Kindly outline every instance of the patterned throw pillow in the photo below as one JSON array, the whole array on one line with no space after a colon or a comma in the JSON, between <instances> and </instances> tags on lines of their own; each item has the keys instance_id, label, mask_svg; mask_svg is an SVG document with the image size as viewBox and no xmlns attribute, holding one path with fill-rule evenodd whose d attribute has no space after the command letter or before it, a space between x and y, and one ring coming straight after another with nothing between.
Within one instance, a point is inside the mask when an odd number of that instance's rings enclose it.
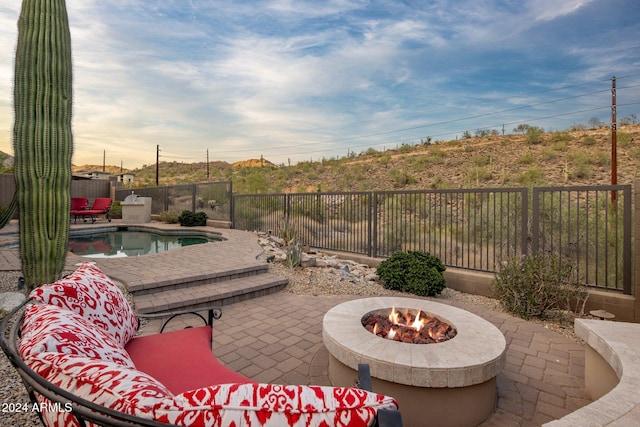
<instances>
[{"instance_id":1,"label":"patterned throw pillow","mask_svg":"<svg viewBox=\"0 0 640 427\"><path fill-rule=\"evenodd\" d=\"M76 313L53 305L38 305L26 306L22 331L22 335L19 348L20 355L24 359L42 352L50 352L71 354L118 363L118 364L134 368L134 363L121 345L109 334L100 328L93 325Z\"/></svg>"},{"instance_id":2,"label":"patterned throw pillow","mask_svg":"<svg viewBox=\"0 0 640 427\"><path fill-rule=\"evenodd\" d=\"M361 427L373 425L377 409L397 409L397 403L393 398L354 388L260 384L223 384L190 391L165 400L155 411L155 418L160 421L181 426L306 426L330 426Z\"/></svg>"},{"instance_id":3,"label":"patterned throw pillow","mask_svg":"<svg viewBox=\"0 0 640 427\"><path fill-rule=\"evenodd\" d=\"M123 346L134 336L138 325L138 320L131 307L117 285L96 266L89 263L83 263L74 273L52 284L43 285L31 291L30 298L43 303L55 305L76 312L90 322L99 326L109 333Z\"/></svg>"},{"instance_id":4,"label":"patterned throw pillow","mask_svg":"<svg viewBox=\"0 0 640 427\"><path fill-rule=\"evenodd\" d=\"M95 403L104 407L119 411L127 414L149 419L153 418L153 409L162 401L173 396L164 386L151 377L134 369L111 362L92 359L80 356L58 353L40 353L25 360L28 366L51 383L81 398ZM41 395L36 395L43 408L42 413L46 426L79 426L78 422L68 411L66 405L54 405Z\"/></svg>"}]
</instances>

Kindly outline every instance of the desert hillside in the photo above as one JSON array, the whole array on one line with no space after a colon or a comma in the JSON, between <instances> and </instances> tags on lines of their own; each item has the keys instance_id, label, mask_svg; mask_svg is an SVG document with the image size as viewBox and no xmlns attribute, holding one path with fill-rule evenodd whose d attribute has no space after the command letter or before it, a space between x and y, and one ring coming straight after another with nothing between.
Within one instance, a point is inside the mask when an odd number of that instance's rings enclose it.
<instances>
[{"instance_id":1,"label":"desert hillside","mask_svg":"<svg viewBox=\"0 0 640 427\"><path fill-rule=\"evenodd\" d=\"M611 183L611 132L609 128L587 129L578 126L574 130L543 133L540 129L525 129L520 134L478 136L462 139L400 146L391 150L381 151L370 149L341 158L326 158L319 161L277 165L262 157L250 159L232 164L222 161L209 162L208 175L206 163L160 162L160 185L200 182L209 180L220 181L232 180L235 192L246 193L329 191L347 191L523 186L560 185L591 185ZM620 126L617 133L617 184L628 184L640 176L640 124ZM155 185L156 165L149 165L143 168L133 170L136 186ZM74 170L102 170L102 165L75 166ZM120 173L120 166L106 166L108 172Z\"/></svg>"}]
</instances>

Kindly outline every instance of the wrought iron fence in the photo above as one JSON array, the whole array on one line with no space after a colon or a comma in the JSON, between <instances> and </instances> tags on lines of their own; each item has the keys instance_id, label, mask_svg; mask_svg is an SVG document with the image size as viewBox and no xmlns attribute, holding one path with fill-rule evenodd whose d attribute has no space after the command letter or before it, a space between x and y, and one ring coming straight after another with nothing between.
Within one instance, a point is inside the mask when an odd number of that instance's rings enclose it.
<instances>
[{"instance_id":1,"label":"wrought iron fence","mask_svg":"<svg viewBox=\"0 0 640 427\"><path fill-rule=\"evenodd\" d=\"M423 250L438 256L447 266L490 272L498 271L502 263L512 257L539 250L553 251L572 258L585 284L631 293L632 273L632 256L631 185L582 187L510 188L366 192L233 195L233 226L238 229L270 231L277 235L285 226L294 232L301 243L313 247L364 254L373 257L387 257L396 251Z\"/></svg>"},{"instance_id":2,"label":"wrought iron fence","mask_svg":"<svg viewBox=\"0 0 640 427\"><path fill-rule=\"evenodd\" d=\"M396 251L419 250L428 252L439 257L446 265L482 271L495 271L501 261L526 252L526 234L528 202L525 189L462 189L401 192L384 192L374 193L374 218L376 218L374 242L376 241L375 256L387 257Z\"/></svg>"},{"instance_id":3,"label":"wrought iron fence","mask_svg":"<svg viewBox=\"0 0 640 427\"><path fill-rule=\"evenodd\" d=\"M583 281L593 286L616 290L622 290L627 294L631 294L632 278L632 204L631 185L621 186L550 187L533 188L532 195L531 248L556 253L571 259Z\"/></svg>"},{"instance_id":4,"label":"wrought iron fence","mask_svg":"<svg viewBox=\"0 0 640 427\"><path fill-rule=\"evenodd\" d=\"M179 212L186 210L197 212L201 211L206 212L209 219L231 221L233 216L232 191L232 182L216 182L140 188L133 189L116 189L116 200L122 201L125 197L133 192L141 197L150 197L152 201L152 214L159 214L164 211L171 210Z\"/></svg>"}]
</instances>

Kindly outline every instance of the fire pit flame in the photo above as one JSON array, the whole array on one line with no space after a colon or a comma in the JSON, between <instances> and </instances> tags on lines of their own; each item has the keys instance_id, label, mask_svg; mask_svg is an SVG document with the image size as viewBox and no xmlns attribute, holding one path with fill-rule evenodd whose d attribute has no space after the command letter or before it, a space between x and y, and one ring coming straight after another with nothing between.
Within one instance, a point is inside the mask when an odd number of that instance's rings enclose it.
<instances>
[{"instance_id":1,"label":"fire pit flame","mask_svg":"<svg viewBox=\"0 0 640 427\"><path fill-rule=\"evenodd\" d=\"M408 308L402 314L392 306L388 316L385 314L388 310L381 310L368 313L362 318L362 325L373 334L391 340L419 344L437 343L451 339L456 335L456 331L448 324L435 317L428 315L420 310L416 311L415 315L410 313Z\"/></svg>"},{"instance_id":2,"label":"fire pit flame","mask_svg":"<svg viewBox=\"0 0 640 427\"><path fill-rule=\"evenodd\" d=\"M420 311L419 309L415 317L415 321L411 324L411 327L418 331L422 330L425 324L423 320L420 317Z\"/></svg>"},{"instance_id":3,"label":"fire pit flame","mask_svg":"<svg viewBox=\"0 0 640 427\"><path fill-rule=\"evenodd\" d=\"M394 329L390 329L386 337L388 339L393 340L396 334L396 331Z\"/></svg>"}]
</instances>

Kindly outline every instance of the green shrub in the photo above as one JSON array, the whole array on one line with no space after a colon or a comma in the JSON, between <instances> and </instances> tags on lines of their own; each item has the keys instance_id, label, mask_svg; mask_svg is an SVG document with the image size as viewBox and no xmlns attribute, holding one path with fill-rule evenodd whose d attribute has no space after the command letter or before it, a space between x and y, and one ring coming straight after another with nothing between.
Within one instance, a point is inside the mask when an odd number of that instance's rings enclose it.
<instances>
[{"instance_id":1,"label":"green shrub","mask_svg":"<svg viewBox=\"0 0 640 427\"><path fill-rule=\"evenodd\" d=\"M529 127L526 132L527 136L526 139L527 143L532 145L541 144L543 141L543 137L544 133L543 129L536 127Z\"/></svg>"},{"instance_id":2,"label":"green shrub","mask_svg":"<svg viewBox=\"0 0 640 427\"><path fill-rule=\"evenodd\" d=\"M541 152L541 156L543 160L555 160L558 156L558 154L556 150L552 148L544 148Z\"/></svg>"},{"instance_id":3,"label":"green shrub","mask_svg":"<svg viewBox=\"0 0 640 427\"><path fill-rule=\"evenodd\" d=\"M617 141L617 145L622 148L626 148L632 143L633 139L631 135L632 134L619 132L616 139Z\"/></svg>"},{"instance_id":4,"label":"green shrub","mask_svg":"<svg viewBox=\"0 0 640 427\"><path fill-rule=\"evenodd\" d=\"M473 164L478 167L482 167L490 165L491 161L491 156L487 156L481 155L483 156L474 156L472 160Z\"/></svg>"},{"instance_id":5,"label":"green shrub","mask_svg":"<svg viewBox=\"0 0 640 427\"><path fill-rule=\"evenodd\" d=\"M525 165L529 165L534 163L535 159L535 157L532 152L528 152L522 155L516 160L517 164Z\"/></svg>"},{"instance_id":6,"label":"green shrub","mask_svg":"<svg viewBox=\"0 0 640 427\"><path fill-rule=\"evenodd\" d=\"M521 185L528 186L535 186L544 183L544 173L541 168L536 166L532 166L518 175L518 181Z\"/></svg>"},{"instance_id":7,"label":"green shrub","mask_svg":"<svg viewBox=\"0 0 640 427\"><path fill-rule=\"evenodd\" d=\"M542 317L557 309L571 310L571 306L578 307L582 310L588 294L578 278L574 264L569 260L551 252L538 252L528 256L524 255L510 259L496 275L493 290L494 295L506 310L525 319L533 317Z\"/></svg>"},{"instance_id":8,"label":"green shrub","mask_svg":"<svg viewBox=\"0 0 640 427\"><path fill-rule=\"evenodd\" d=\"M181 226L191 227L192 226L205 226L208 218L206 212L195 212L184 210L179 216L178 220Z\"/></svg>"},{"instance_id":9,"label":"green shrub","mask_svg":"<svg viewBox=\"0 0 640 427\"><path fill-rule=\"evenodd\" d=\"M572 167L569 174L570 178L579 179L590 178L593 176L593 172L592 168L590 164L585 162L579 162Z\"/></svg>"},{"instance_id":10,"label":"green shrub","mask_svg":"<svg viewBox=\"0 0 640 427\"><path fill-rule=\"evenodd\" d=\"M558 132L553 132L552 135L551 140L554 142L567 142L572 140L573 138L570 133L569 133L565 131L560 131Z\"/></svg>"},{"instance_id":11,"label":"green shrub","mask_svg":"<svg viewBox=\"0 0 640 427\"><path fill-rule=\"evenodd\" d=\"M389 258L380 263L377 269L377 275L383 281L383 286L387 289L397 290L423 296L434 296L440 294L445 287L445 280L443 272L446 268L439 258L426 252L418 251L410 251L406 252L396 252Z\"/></svg>"},{"instance_id":12,"label":"green shrub","mask_svg":"<svg viewBox=\"0 0 640 427\"><path fill-rule=\"evenodd\" d=\"M485 182L491 180L493 177L491 170L486 167L473 166L468 169L467 174L467 178L468 182L475 183Z\"/></svg>"},{"instance_id":13,"label":"green shrub","mask_svg":"<svg viewBox=\"0 0 640 427\"><path fill-rule=\"evenodd\" d=\"M391 176L394 188L404 187L404 186L417 183L419 181L415 178L404 171L401 172L400 170L394 168L389 171Z\"/></svg>"},{"instance_id":14,"label":"green shrub","mask_svg":"<svg viewBox=\"0 0 640 427\"><path fill-rule=\"evenodd\" d=\"M175 224L179 222L180 214L176 211L172 210L168 210L160 213L159 217L162 222L170 224Z\"/></svg>"},{"instance_id":15,"label":"green shrub","mask_svg":"<svg viewBox=\"0 0 640 427\"><path fill-rule=\"evenodd\" d=\"M122 218L122 208L121 201L115 200L112 204L109 213L111 218L118 219Z\"/></svg>"}]
</instances>

